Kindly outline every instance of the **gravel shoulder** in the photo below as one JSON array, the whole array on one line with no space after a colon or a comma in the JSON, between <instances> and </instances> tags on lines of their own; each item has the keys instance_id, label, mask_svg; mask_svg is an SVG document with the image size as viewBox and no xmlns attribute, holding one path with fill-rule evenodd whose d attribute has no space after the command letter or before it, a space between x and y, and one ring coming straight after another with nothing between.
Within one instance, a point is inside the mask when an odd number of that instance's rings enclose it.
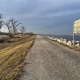
<instances>
[{"instance_id":1,"label":"gravel shoulder","mask_svg":"<svg viewBox=\"0 0 80 80\"><path fill-rule=\"evenodd\" d=\"M27 63L25 64L23 69L24 71L22 75L19 80L80 80L80 52L76 51L60 44L56 42L48 40L49 39L46 39L43 37L39 35L36 38L36 39L32 48L31 49L30 53L29 54L28 60L26 61Z\"/></svg>"}]
</instances>

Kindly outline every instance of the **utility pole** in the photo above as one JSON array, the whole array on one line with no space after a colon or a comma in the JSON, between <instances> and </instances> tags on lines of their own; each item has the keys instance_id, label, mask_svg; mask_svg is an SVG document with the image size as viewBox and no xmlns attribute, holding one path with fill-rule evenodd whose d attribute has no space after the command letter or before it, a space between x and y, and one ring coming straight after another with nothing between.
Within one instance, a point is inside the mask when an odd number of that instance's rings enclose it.
<instances>
[{"instance_id":1,"label":"utility pole","mask_svg":"<svg viewBox=\"0 0 80 80\"><path fill-rule=\"evenodd\" d=\"M74 45L74 39L75 41L74 37L75 39L74 27L73 28L73 47Z\"/></svg>"},{"instance_id":2,"label":"utility pole","mask_svg":"<svg viewBox=\"0 0 80 80\"><path fill-rule=\"evenodd\" d=\"M80 18L78 21L77 19L74 23L73 30L73 47L75 44L75 34L80 33Z\"/></svg>"}]
</instances>

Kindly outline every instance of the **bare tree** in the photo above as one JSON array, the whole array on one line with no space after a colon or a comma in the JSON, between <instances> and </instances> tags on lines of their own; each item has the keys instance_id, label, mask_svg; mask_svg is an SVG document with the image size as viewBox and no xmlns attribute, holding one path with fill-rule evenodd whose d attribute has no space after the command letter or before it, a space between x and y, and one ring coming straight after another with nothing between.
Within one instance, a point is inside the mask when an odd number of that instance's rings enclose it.
<instances>
[{"instance_id":1,"label":"bare tree","mask_svg":"<svg viewBox=\"0 0 80 80\"><path fill-rule=\"evenodd\" d=\"M3 14L0 13L0 19L3 19Z\"/></svg>"},{"instance_id":2,"label":"bare tree","mask_svg":"<svg viewBox=\"0 0 80 80\"><path fill-rule=\"evenodd\" d=\"M24 35L26 31L26 30L25 26L21 26L20 30L23 36L24 36Z\"/></svg>"},{"instance_id":3,"label":"bare tree","mask_svg":"<svg viewBox=\"0 0 80 80\"><path fill-rule=\"evenodd\" d=\"M2 21L0 19L0 30L2 27Z\"/></svg>"},{"instance_id":4,"label":"bare tree","mask_svg":"<svg viewBox=\"0 0 80 80\"><path fill-rule=\"evenodd\" d=\"M9 21L4 24L7 26L9 33L10 38L12 35L12 26L10 24L10 19Z\"/></svg>"},{"instance_id":5,"label":"bare tree","mask_svg":"<svg viewBox=\"0 0 80 80\"><path fill-rule=\"evenodd\" d=\"M17 29L17 27L22 23L18 23L18 20L16 20L12 18L13 19L10 19L11 24L12 22L13 31L13 35L16 33Z\"/></svg>"},{"instance_id":6,"label":"bare tree","mask_svg":"<svg viewBox=\"0 0 80 80\"><path fill-rule=\"evenodd\" d=\"M3 15L1 13L0 15L0 30L2 27L3 23L2 18L3 20Z\"/></svg>"}]
</instances>

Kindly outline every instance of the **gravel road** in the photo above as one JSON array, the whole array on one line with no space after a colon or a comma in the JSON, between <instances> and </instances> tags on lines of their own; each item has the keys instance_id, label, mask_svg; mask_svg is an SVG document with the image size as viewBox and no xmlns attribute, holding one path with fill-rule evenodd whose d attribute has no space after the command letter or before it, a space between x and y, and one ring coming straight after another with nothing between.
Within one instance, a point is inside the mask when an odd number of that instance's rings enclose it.
<instances>
[{"instance_id":1,"label":"gravel road","mask_svg":"<svg viewBox=\"0 0 80 80\"><path fill-rule=\"evenodd\" d=\"M46 39L43 37L39 35L38 35L30 52L28 60L26 64L25 64L23 69L24 71L22 75L19 80L80 80L80 52L74 50L64 46L56 42Z\"/></svg>"}]
</instances>

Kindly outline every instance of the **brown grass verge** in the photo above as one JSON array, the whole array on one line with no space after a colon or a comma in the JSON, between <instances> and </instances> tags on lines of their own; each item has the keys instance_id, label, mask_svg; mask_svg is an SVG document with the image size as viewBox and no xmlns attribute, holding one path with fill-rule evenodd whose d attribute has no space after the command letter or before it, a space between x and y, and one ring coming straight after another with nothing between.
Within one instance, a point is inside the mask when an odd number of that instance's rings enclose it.
<instances>
[{"instance_id":1,"label":"brown grass verge","mask_svg":"<svg viewBox=\"0 0 80 80\"><path fill-rule=\"evenodd\" d=\"M0 50L0 80L15 80L18 75L20 72L21 68L23 65L25 61L26 56L27 58L28 52L33 44L36 36L34 35L32 36L27 39L26 40L24 43L19 44L15 46L11 46L4 49Z\"/></svg>"}]
</instances>

